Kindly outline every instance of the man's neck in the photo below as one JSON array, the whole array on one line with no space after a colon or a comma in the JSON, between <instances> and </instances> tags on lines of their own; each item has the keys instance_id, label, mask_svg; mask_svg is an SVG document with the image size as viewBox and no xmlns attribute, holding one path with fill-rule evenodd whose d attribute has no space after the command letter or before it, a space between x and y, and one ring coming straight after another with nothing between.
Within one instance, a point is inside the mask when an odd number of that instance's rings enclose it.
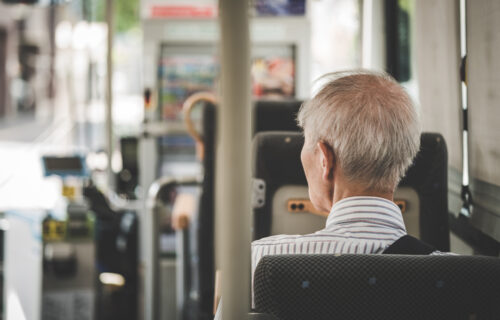
<instances>
[{"instance_id":1,"label":"man's neck","mask_svg":"<svg viewBox=\"0 0 500 320\"><path fill-rule=\"evenodd\" d=\"M373 197L377 197L386 199L392 202L394 197L394 192L380 192L368 190L358 187L351 185L345 184L340 185L335 185L333 193L333 199L332 205L341 200L350 197L358 196Z\"/></svg>"}]
</instances>

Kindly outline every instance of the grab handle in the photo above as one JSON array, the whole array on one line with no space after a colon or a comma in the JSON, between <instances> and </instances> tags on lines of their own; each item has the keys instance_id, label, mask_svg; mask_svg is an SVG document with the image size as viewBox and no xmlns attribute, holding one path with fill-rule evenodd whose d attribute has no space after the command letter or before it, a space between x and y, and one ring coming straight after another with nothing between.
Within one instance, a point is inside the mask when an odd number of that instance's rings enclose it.
<instances>
[{"instance_id":1,"label":"grab handle","mask_svg":"<svg viewBox=\"0 0 500 320\"><path fill-rule=\"evenodd\" d=\"M191 118L191 114L192 110L197 103L202 101L206 101L216 105L216 97L213 93L207 92L198 92L188 97L184 103L183 106L184 121L188 132L193 138L196 144L196 153L200 161L204 159L204 152L205 148L203 139L200 133L196 130Z\"/></svg>"}]
</instances>

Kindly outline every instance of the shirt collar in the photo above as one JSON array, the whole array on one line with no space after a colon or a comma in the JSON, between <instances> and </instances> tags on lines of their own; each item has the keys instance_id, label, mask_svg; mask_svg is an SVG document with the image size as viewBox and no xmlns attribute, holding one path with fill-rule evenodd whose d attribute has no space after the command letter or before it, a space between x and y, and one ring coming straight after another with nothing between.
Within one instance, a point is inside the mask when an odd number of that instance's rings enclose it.
<instances>
[{"instance_id":1,"label":"shirt collar","mask_svg":"<svg viewBox=\"0 0 500 320\"><path fill-rule=\"evenodd\" d=\"M328 228L337 225L344 227L357 223L372 224L401 230L406 232L405 226L400 208L393 202L383 198L378 197L360 196L344 198L333 205L326 222L326 227Z\"/></svg>"}]
</instances>

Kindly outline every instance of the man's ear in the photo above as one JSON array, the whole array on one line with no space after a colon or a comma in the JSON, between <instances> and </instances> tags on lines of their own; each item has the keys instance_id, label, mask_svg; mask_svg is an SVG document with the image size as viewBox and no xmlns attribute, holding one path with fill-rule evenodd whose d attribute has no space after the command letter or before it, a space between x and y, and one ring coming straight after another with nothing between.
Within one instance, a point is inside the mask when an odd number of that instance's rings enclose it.
<instances>
[{"instance_id":1,"label":"man's ear","mask_svg":"<svg viewBox=\"0 0 500 320\"><path fill-rule=\"evenodd\" d=\"M335 167L335 155L333 149L329 145L322 141L318 141L317 145L320 152L320 157L322 172L322 179L324 180L331 181L333 178L333 174Z\"/></svg>"}]
</instances>

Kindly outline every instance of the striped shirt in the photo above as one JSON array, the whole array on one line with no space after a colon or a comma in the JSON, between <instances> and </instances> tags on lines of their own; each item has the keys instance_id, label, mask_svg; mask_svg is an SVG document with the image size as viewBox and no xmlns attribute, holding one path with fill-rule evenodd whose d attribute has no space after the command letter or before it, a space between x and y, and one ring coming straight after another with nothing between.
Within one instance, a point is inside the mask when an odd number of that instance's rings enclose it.
<instances>
[{"instance_id":1,"label":"striped shirt","mask_svg":"<svg viewBox=\"0 0 500 320\"><path fill-rule=\"evenodd\" d=\"M387 247L406 234L406 230L400 208L393 202L383 198L375 197L360 196L342 199L334 204L328 216L325 228L312 234L304 235L277 235L257 240L252 243L252 308L253 306L253 286L254 272L261 258L268 255L291 254L367 254L382 253Z\"/></svg>"},{"instance_id":2,"label":"striped shirt","mask_svg":"<svg viewBox=\"0 0 500 320\"><path fill-rule=\"evenodd\" d=\"M381 253L390 245L402 236L407 235L401 212L398 206L393 202L383 198L362 196L364 197L351 197L340 200L334 204L327 219L325 228L312 234L304 235L276 235L252 242L252 279L256 267L261 258L267 255L292 254L362 254Z\"/></svg>"},{"instance_id":3,"label":"striped shirt","mask_svg":"<svg viewBox=\"0 0 500 320\"><path fill-rule=\"evenodd\" d=\"M293 254L366 254L382 253L387 247L406 234L406 230L400 208L393 202L383 198L361 196L342 199L334 204L328 216L325 228L312 234L304 235L276 235L257 240L252 243L252 307L253 305L253 277L255 269L261 258L268 255ZM221 300L214 320L222 319L221 308L222 302Z\"/></svg>"}]
</instances>

